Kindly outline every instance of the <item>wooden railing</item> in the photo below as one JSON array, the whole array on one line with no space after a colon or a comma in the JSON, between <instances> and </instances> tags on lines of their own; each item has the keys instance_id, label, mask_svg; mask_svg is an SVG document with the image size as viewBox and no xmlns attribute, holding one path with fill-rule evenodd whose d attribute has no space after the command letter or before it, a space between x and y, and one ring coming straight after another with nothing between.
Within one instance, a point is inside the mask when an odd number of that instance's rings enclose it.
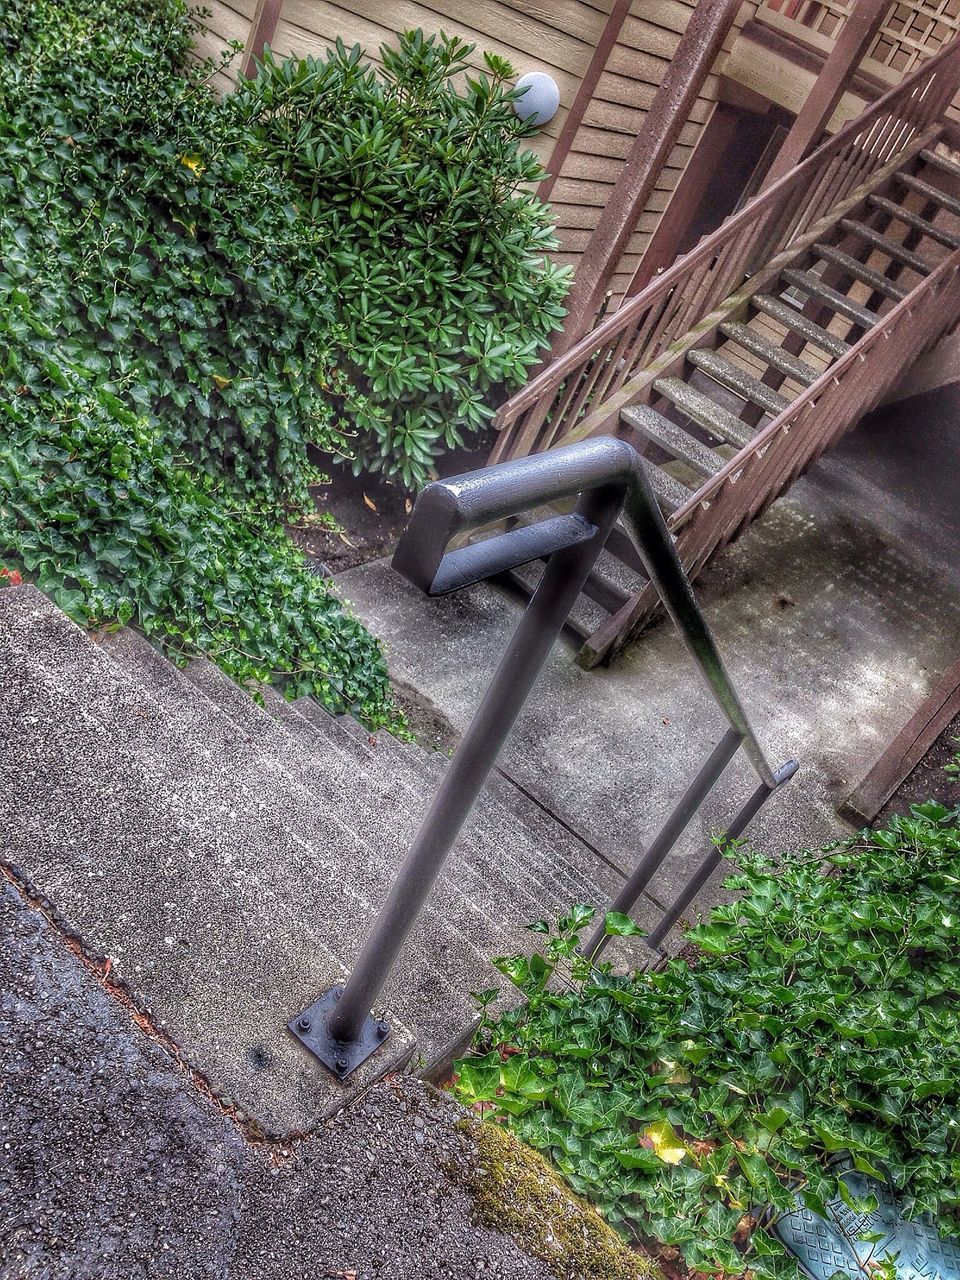
<instances>
[{"instance_id":1,"label":"wooden railing","mask_svg":"<svg viewBox=\"0 0 960 1280\"><path fill-rule=\"evenodd\" d=\"M960 82L960 40L926 62L787 174L750 202L557 360L547 366L501 408L494 422L500 433L491 461L533 453L603 431L615 431L619 413L666 362L711 327L711 314L752 277L746 292L754 292L774 267L777 254L815 240L822 230L861 198L865 187L880 182L940 132L942 117Z\"/></svg>"},{"instance_id":2,"label":"wooden railing","mask_svg":"<svg viewBox=\"0 0 960 1280\"><path fill-rule=\"evenodd\" d=\"M960 252L955 251L872 328L843 357L764 428L673 514L669 522L683 564L690 578L695 576L715 552L728 543L827 449L883 398L884 392L938 337L960 311ZM654 615L657 605L656 594L647 588L609 620L590 638L587 664L608 656L611 648L619 649Z\"/></svg>"}]
</instances>

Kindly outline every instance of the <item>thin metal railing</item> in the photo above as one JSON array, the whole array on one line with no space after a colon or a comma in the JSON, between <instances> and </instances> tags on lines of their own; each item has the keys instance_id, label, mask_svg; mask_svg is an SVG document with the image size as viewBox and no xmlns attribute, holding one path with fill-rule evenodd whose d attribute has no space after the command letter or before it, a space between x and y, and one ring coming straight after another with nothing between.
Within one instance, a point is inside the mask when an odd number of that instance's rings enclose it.
<instances>
[{"instance_id":1,"label":"thin metal railing","mask_svg":"<svg viewBox=\"0 0 960 1280\"><path fill-rule=\"evenodd\" d=\"M629 911L640 871L662 861L734 753L742 748L759 778L760 786L731 825L746 824L770 794L796 771L796 761L773 771L758 741L681 564L638 454L626 441L604 437L490 467L430 485L419 496L393 560L394 567L428 595L442 595L545 556L545 570L455 755L452 759L346 984L328 991L288 1024L293 1034L342 1080L381 1047L390 1032L387 1023L372 1016L372 1009L468 815L472 809L537 678L618 518L624 523L650 578L730 728L616 902ZM448 552L451 541L462 534L572 496L578 499L574 515L546 519ZM715 864L712 853L693 875L702 885Z\"/></svg>"}]
</instances>

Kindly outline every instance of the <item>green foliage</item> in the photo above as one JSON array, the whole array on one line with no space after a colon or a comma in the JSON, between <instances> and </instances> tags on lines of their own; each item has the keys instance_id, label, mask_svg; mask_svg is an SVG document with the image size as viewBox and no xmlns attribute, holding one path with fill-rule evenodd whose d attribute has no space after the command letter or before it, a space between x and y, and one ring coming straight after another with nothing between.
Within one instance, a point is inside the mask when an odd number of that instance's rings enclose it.
<instances>
[{"instance_id":1,"label":"green foliage","mask_svg":"<svg viewBox=\"0 0 960 1280\"><path fill-rule=\"evenodd\" d=\"M210 481L178 461L158 427L126 410L116 396L78 369L45 356L42 370L31 370L30 385L0 407L4 435L0 450L0 562L15 560L62 609L82 625L122 624L132 619L177 656L204 652L235 679L277 684L291 697L312 694L333 711L351 710L372 726L399 727L400 718L390 705L386 675L378 645L358 622L346 615L324 581L310 573L282 527L218 497ZM20 311L16 323L28 322L30 312ZM7 334L0 319L0 348Z\"/></svg>"},{"instance_id":2,"label":"green foliage","mask_svg":"<svg viewBox=\"0 0 960 1280\"><path fill-rule=\"evenodd\" d=\"M8 376L27 381L31 361L55 353L95 374L131 407L161 426L167 438L257 501L305 501L308 480L307 443L338 452L343 444L325 382L337 382L328 354L331 307L312 229L296 216L296 193L272 165L254 158L247 132L202 82L211 69L185 63L191 28L182 0L136 0L122 7L105 0L0 0L1 35L12 59L0 88L0 145L6 160L0 180L0 301L26 293L45 334L16 331L26 350L11 353Z\"/></svg>"},{"instance_id":3,"label":"green foliage","mask_svg":"<svg viewBox=\"0 0 960 1280\"><path fill-rule=\"evenodd\" d=\"M913 1214L932 1212L947 1235L960 1227L960 961L960 812L930 802L827 852L772 861L741 853L742 871L727 883L742 894L734 904L718 907L689 936L703 954L694 964L675 958L661 971L619 977L605 964L594 970L573 951L593 910L578 907L547 936L546 954L505 958L497 964L522 990L527 1003L483 1025L478 1056L458 1063L460 1097L480 1106L554 1161L576 1190L592 1198L609 1221L638 1238L678 1247L690 1269L764 1275L795 1274L795 1266L772 1235L751 1228L760 1206L790 1209L797 1189L814 1212L842 1193L833 1156L844 1152L862 1172L890 1179ZM568 983L550 981L559 970Z\"/></svg>"},{"instance_id":4,"label":"green foliage","mask_svg":"<svg viewBox=\"0 0 960 1280\"><path fill-rule=\"evenodd\" d=\"M562 316L567 272L550 264L543 254L556 246L546 208L525 187L543 175L535 156L518 144L531 131L512 110L516 93L506 88L513 69L501 58L485 54L488 75L464 75L472 46L447 36L425 38L420 30L402 36L399 49L382 48L383 72L362 64L359 45L348 52L340 42L321 60L275 62L269 54L257 78L234 95L239 116L258 136L257 164L268 159L297 188L300 210L316 240L336 314L331 341L337 369L347 377L341 404L359 431L355 465L397 476L409 488L426 481L439 454L488 422L493 390L518 385Z\"/></svg>"},{"instance_id":5,"label":"green foliage","mask_svg":"<svg viewBox=\"0 0 960 1280\"><path fill-rule=\"evenodd\" d=\"M22 567L79 622L135 622L182 654L205 651L237 679L271 679L295 694L313 692L333 709L355 708L371 724L396 722L378 646L305 565L279 525L281 505L307 499L307 442L335 451L343 444L325 381L335 384L328 353L329 304L310 229L296 214L295 193L271 165L254 159L246 132L203 83L213 70L184 64L192 30L182 0L68 0L0 0L0 44L6 57L0 88L0 365L0 560Z\"/></svg>"},{"instance_id":6,"label":"green foliage","mask_svg":"<svg viewBox=\"0 0 960 1280\"><path fill-rule=\"evenodd\" d=\"M960 782L960 751L958 751L948 763L944 767L947 774L952 780ZM954 743L960 748L960 738L955 738Z\"/></svg>"}]
</instances>

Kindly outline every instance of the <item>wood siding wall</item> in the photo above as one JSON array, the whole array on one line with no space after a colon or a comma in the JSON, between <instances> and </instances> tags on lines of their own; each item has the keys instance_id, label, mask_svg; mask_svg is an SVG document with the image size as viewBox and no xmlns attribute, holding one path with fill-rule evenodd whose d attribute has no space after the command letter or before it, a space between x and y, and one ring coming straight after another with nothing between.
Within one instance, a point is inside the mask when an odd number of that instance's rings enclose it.
<instances>
[{"instance_id":1,"label":"wood siding wall","mask_svg":"<svg viewBox=\"0 0 960 1280\"><path fill-rule=\"evenodd\" d=\"M635 0L566 159L562 163L551 197L563 246L559 259L575 265L618 176L621 164L638 133L642 133L645 114L694 8L696 0ZM715 107L719 80L716 73L707 79L630 240L609 288L618 299L632 280L644 250ZM743 24L753 16L755 5L744 3L727 40L718 67L736 39Z\"/></svg>"},{"instance_id":2,"label":"wood siding wall","mask_svg":"<svg viewBox=\"0 0 960 1280\"><path fill-rule=\"evenodd\" d=\"M257 0L203 0L202 8L209 13L199 21L200 27L194 41L197 54L202 58L212 57L219 63L221 59L227 57L232 41L245 46L249 36L257 5ZM214 81L215 86L221 93L229 91L241 66L242 54L238 51L230 59L223 72L217 75Z\"/></svg>"},{"instance_id":3,"label":"wood siding wall","mask_svg":"<svg viewBox=\"0 0 960 1280\"><path fill-rule=\"evenodd\" d=\"M394 0L285 0L272 46L278 56L319 54L340 35L348 46L358 42L374 62L381 43L395 43L397 31L416 27L458 35L477 45L476 61L485 48L509 58L519 73L543 69L556 79L561 93L561 111L531 143L545 164L550 160L556 140L609 13L612 0ZM696 0L635 0L558 177L551 196L562 245L558 260L575 265L617 178L620 165L642 123L663 72L689 19ZM717 91L717 76L709 77L632 238L612 287L617 296L624 290L713 109ZM221 53L231 39L246 43L257 0L204 0L212 13L197 49L203 56ZM745 2L727 44L732 44L742 23L753 16L755 4ZM229 77L221 76L217 82L220 89L229 88ZM233 74L239 67L239 55L232 65Z\"/></svg>"}]
</instances>

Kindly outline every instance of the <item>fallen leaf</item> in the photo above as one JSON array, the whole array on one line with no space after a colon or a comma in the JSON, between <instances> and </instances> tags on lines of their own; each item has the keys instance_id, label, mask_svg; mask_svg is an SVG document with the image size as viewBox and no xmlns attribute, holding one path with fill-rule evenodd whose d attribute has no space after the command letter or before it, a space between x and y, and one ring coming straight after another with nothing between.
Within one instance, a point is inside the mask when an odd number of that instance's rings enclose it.
<instances>
[{"instance_id":1,"label":"fallen leaf","mask_svg":"<svg viewBox=\"0 0 960 1280\"><path fill-rule=\"evenodd\" d=\"M202 175L206 167L202 162L202 158L198 155L186 154L179 157L181 164L189 169L198 177Z\"/></svg>"},{"instance_id":2,"label":"fallen leaf","mask_svg":"<svg viewBox=\"0 0 960 1280\"><path fill-rule=\"evenodd\" d=\"M342 531L338 531L338 536L345 544L353 548L357 545L351 541Z\"/></svg>"},{"instance_id":3,"label":"fallen leaf","mask_svg":"<svg viewBox=\"0 0 960 1280\"><path fill-rule=\"evenodd\" d=\"M363 502L368 508L374 512L377 512L377 507L373 500L371 499L364 492L363 497Z\"/></svg>"},{"instance_id":4,"label":"fallen leaf","mask_svg":"<svg viewBox=\"0 0 960 1280\"><path fill-rule=\"evenodd\" d=\"M644 1136L650 1140L652 1150L661 1161L671 1164L679 1164L688 1153L686 1146L682 1144L673 1127L668 1121L660 1121L648 1127L644 1132Z\"/></svg>"},{"instance_id":5,"label":"fallen leaf","mask_svg":"<svg viewBox=\"0 0 960 1280\"><path fill-rule=\"evenodd\" d=\"M412 510L413 505L411 499L406 497L404 505L406 513L409 514Z\"/></svg>"}]
</instances>

